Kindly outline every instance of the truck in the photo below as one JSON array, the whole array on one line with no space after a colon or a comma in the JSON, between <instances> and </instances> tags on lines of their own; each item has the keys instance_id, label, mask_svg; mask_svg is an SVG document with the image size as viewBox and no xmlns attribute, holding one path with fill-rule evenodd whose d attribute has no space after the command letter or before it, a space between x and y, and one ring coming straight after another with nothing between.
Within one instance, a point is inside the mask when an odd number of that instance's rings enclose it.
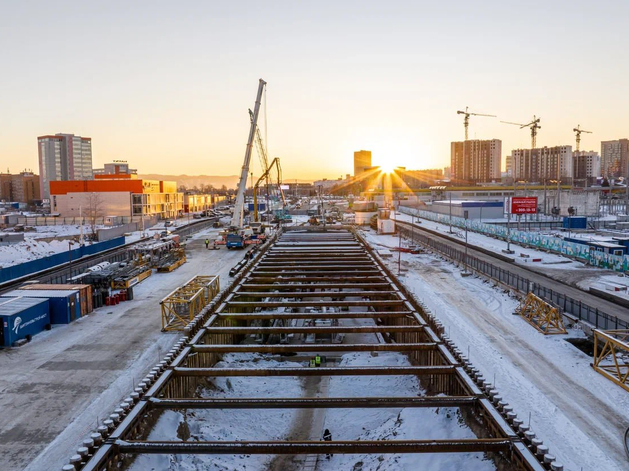
<instances>
[{"instance_id":1,"label":"truck","mask_svg":"<svg viewBox=\"0 0 629 471\"><path fill-rule=\"evenodd\" d=\"M227 249L236 248L240 248L240 249L244 248L244 237L241 235L237 233L228 233L226 237L226 245Z\"/></svg>"}]
</instances>

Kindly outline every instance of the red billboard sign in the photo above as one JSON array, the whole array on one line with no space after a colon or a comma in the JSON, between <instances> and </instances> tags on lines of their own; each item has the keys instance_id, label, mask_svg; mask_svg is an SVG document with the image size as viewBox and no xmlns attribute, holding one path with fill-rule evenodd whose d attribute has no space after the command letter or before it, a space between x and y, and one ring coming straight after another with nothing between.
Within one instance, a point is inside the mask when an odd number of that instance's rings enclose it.
<instances>
[{"instance_id":1,"label":"red billboard sign","mask_svg":"<svg viewBox=\"0 0 629 471\"><path fill-rule=\"evenodd\" d=\"M511 197L511 214L533 214L537 213L537 197Z\"/></svg>"}]
</instances>

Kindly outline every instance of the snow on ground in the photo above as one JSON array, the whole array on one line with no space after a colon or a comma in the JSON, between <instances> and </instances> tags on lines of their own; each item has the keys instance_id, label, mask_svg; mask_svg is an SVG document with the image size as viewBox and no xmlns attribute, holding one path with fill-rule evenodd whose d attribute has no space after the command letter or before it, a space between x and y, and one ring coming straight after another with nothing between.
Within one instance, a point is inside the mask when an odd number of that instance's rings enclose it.
<instances>
[{"instance_id":1,"label":"snow on ground","mask_svg":"<svg viewBox=\"0 0 629 471\"><path fill-rule=\"evenodd\" d=\"M571 471L582 469L597 469L613 471L627 469L627 461L622 445L622 435L629 424L629 395L622 389L595 372L590 366L592 358L564 340L569 337L583 337L583 332L571 330L568 335L544 336L513 313L518 302L488 282L476 277L461 277L456 266L430 255L401 254L406 271L400 280L417 295L446 327L446 332L464 352L469 348L471 362L491 381L495 383L500 393L526 423L531 413L531 427L550 448L550 452ZM379 236L370 231L366 236L373 245L397 246L398 238L390 236Z\"/></svg>"},{"instance_id":2,"label":"snow on ground","mask_svg":"<svg viewBox=\"0 0 629 471\"><path fill-rule=\"evenodd\" d=\"M584 264L556 254L523 247L512 243L511 248L515 253L511 255L506 255L514 258L516 263L524 265L548 265L558 269L575 269L584 268ZM505 241L493 238L476 232L468 231L468 241L471 245L475 245L499 254L503 255L502 250L506 249L507 245ZM413 218L409 215L400 213L396 213L392 218L398 218L402 221L409 222L413 220L416 222L421 221L421 226L444 234L449 231L449 226L447 225L423 219ZM465 231L459 228L453 227L453 236L465 241ZM541 262L532 262L531 259L541 259ZM522 254L527 255L528 258L519 256Z\"/></svg>"},{"instance_id":3,"label":"snow on ground","mask_svg":"<svg viewBox=\"0 0 629 471\"><path fill-rule=\"evenodd\" d=\"M455 439L476 438L475 434L464 423L457 408L376 408L372 409L332 409L326 411L324 427L330 430L333 440L374 440ZM359 469L363 471L389 471L426 469L455 470L461 469L496 470L494 463L481 453L453 454L416 454L382 455L369 454L353 455L335 455L328 459L320 457L317 467L318 471ZM424 394L415 375L399 376L369 376L335 377L330 378L329 397L420 396ZM339 366L411 366L407 356L399 353L383 353L373 356L368 351L344 354Z\"/></svg>"},{"instance_id":4,"label":"snow on ground","mask_svg":"<svg viewBox=\"0 0 629 471\"><path fill-rule=\"evenodd\" d=\"M588 278L577 282L577 286L586 290L591 287L608 292L611 295L613 295L623 299L629 300L629 276L621 274L614 275L607 275ZM616 291L617 288L621 290Z\"/></svg>"},{"instance_id":5,"label":"snow on ground","mask_svg":"<svg viewBox=\"0 0 629 471\"><path fill-rule=\"evenodd\" d=\"M187 249L187 263L171 273L155 274L134 287L134 300L114 306L106 306L68 325L53 327L52 331L37 334L26 346L4 351L0 375L5 381L0 390L0 435L7 438L0 445L0 455L6 452L2 460L2 470L21 470L28 463L27 471L40 471L46 469L60 469L84 439L94 430L133 389L139 381L166 353L180 337L179 333L162 333L159 306L160 299L196 275L220 275L222 288L229 284L228 272L243 256L245 252L204 249L203 238L217 235L218 229L205 229L192 236ZM13 410L23 410L22 414L14 414ZM70 365L62 369L55 365Z\"/></svg>"},{"instance_id":6,"label":"snow on ground","mask_svg":"<svg viewBox=\"0 0 629 471\"><path fill-rule=\"evenodd\" d=\"M297 413L295 409L201 409L186 411L164 411L149 434L148 440L224 441L283 440L288 436ZM138 471L153 470L191 471L200 469L209 470L246 470L250 471L267 469L273 457L265 455L140 455L129 469ZM207 387L199 387L198 395L203 398L216 397L224 398L253 397L301 397L303 393L302 383L298 377L219 377L209 380ZM214 366L218 368L258 368L305 367L302 363L282 362L257 354L228 354Z\"/></svg>"},{"instance_id":7,"label":"snow on ground","mask_svg":"<svg viewBox=\"0 0 629 471\"><path fill-rule=\"evenodd\" d=\"M7 245L0 245L0 267L6 267L18 264L52 255L63 252L68 251L69 245L68 240L53 240L49 242L41 241L31 237L27 237L24 241Z\"/></svg>"},{"instance_id":8,"label":"snow on ground","mask_svg":"<svg viewBox=\"0 0 629 471\"><path fill-rule=\"evenodd\" d=\"M55 225L53 226L33 226L36 232L25 232L25 241L8 245L0 245L0 267L6 267L37 259L78 248L77 243L69 244L68 238L78 240L81 230L80 225ZM163 220L150 228L146 228L144 232L145 236L150 237L160 233L166 229L170 231L199 220L184 218L171 221L171 225L166 228ZM143 231L139 230L130 233L125 239L126 243L142 239ZM83 225L84 238L91 234L91 229L90 225ZM108 229L108 227L100 225L95 229ZM52 238L58 238L61 240L48 240Z\"/></svg>"}]
</instances>

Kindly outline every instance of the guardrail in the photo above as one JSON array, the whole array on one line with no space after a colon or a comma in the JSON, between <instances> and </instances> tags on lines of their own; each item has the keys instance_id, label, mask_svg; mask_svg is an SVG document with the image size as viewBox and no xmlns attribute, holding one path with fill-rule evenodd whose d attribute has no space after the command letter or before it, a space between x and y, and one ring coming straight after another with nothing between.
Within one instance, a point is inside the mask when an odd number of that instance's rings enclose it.
<instances>
[{"instance_id":1,"label":"guardrail","mask_svg":"<svg viewBox=\"0 0 629 471\"><path fill-rule=\"evenodd\" d=\"M546 301L550 301L562 308L563 312L603 330L614 329L629 329L629 323L599 310L559 292L533 282L527 278L494 265L486 261L470 255L465 258L465 252L443 242L436 240L428 235L417 230L412 231L407 228L412 224L398 221L399 227L403 236L415 242L431 248L452 260L461 263L466 263L468 267L522 294L533 293Z\"/></svg>"}]
</instances>

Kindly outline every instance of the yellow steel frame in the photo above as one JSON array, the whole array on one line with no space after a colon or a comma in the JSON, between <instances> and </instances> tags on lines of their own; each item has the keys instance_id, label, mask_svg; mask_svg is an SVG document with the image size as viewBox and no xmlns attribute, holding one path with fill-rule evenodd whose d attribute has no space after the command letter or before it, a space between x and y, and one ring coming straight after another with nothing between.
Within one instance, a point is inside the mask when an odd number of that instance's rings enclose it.
<instances>
[{"instance_id":1,"label":"yellow steel frame","mask_svg":"<svg viewBox=\"0 0 629 471\"><path fill-rule=\"evenodd\" d=\"M526 297L521 303L516 312L540 332L546 335L557 334L567 334L562 317L558 309L543 300L531 292Z\"/></svg>"},{"instance_id":2,"label":"yellow steel frame","mask_svg":"<svg viewBox=\"0 0 629 471\"><path fill-rule=\"evenodd\" d=\"M183 285L172 292L160 301L162 324L162 331L180 331L184 329L186 325L198 315L201 311L220 291L220 280L218 276L196 276Z\"/></svg>"},{"instance_id":3,"label":"yellow steel frame","mask_svg":"<svg viewBox=\"0 0 629 471\"><path fill-rule=\"evenodd\" d=\"M593 331L594 337L594 361L592 365L595 371L596 371L628 391L629 391L629 330L613 330L603 331L596 329Z\"/></svg>"}]
</instances>

